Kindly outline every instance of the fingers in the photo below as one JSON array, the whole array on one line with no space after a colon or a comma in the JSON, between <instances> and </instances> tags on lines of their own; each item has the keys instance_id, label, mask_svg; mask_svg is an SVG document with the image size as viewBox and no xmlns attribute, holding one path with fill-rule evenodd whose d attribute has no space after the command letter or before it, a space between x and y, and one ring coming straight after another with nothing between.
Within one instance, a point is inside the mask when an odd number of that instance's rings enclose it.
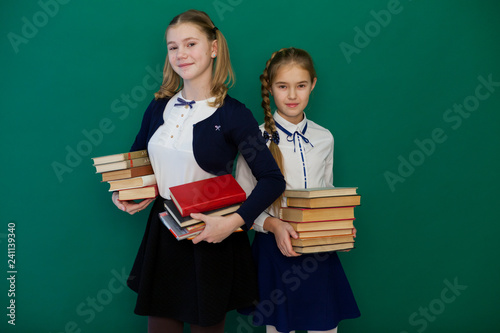
<instances>
[{"instance_id":1,"label":"fingers","mask_svg":"<svg viewBox=\"0 0 500 333\"><path fill-rule=\"evenodd\" d=\"M147 199L144 200L138 203L134 201L122 201L118 199L118 192L113 192L112 196L112 200L115 205L121 210L126 212L132 215L139 212L144 209L152 202L156 199L155 198Z\"/></svg>"}]
</instances>

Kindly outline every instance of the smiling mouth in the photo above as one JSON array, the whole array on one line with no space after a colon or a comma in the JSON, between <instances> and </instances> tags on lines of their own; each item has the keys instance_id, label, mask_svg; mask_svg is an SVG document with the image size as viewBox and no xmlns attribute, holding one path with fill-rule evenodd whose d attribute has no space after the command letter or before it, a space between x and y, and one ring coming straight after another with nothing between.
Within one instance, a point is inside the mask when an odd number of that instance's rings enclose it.
<instances>
[{"instance_id":1,"label":"smiling mouth","mask_svg":"<svg viewBox=\"0 0 500 333\"><path fill-rule=\"evenodd\" d=\"M182 68L192 65L192 63L187 63L185 64L179 64L178 67L181 68Z\"/></svg>"},{"instance_id":2,"label":"smiling mouth","mask_svg":"<svg viewBox=\"0 0 500 333\"><path fill-rule=\"evenodd\" d=\"M290 103L285 105L288 107L293 108L299 105L299 103Z\"/></svg>"}]
</instances>

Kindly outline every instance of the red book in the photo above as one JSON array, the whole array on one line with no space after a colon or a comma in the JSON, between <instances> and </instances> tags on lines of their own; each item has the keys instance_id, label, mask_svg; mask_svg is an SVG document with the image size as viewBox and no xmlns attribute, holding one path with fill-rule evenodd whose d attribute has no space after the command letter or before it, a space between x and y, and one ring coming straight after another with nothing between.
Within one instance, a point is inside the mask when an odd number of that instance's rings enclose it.
<instances>
[{"instance_id":1,"label":"red book","mask_svg":"<svg viewBox=\"0 0 500 333\"><path fill-rule=\"evenodd\" d=\"M183 217L187 216L192 213L201 213L242 202L246 199L246 194L231 174L226 175L220 176L176 186L170 188L170 195L172 200Z\"/></svg>"}]
</instances>

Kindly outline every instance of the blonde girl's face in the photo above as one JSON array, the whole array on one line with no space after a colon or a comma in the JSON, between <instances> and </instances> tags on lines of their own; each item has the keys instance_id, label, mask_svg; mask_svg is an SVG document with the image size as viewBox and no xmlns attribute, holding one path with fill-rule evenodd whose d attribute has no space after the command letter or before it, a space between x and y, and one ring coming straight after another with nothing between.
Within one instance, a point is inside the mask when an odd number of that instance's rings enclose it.
<instances>
[{"instance_id":1,"label":"blonde girl's face","mask_svg":"<svg viewBox=\"0 0 500 333\"><path fill-rule=\"evenodd\" d=\"M296 64L292 64L281 66L278 70L271 85L271 93L277 108L277 112L286 120L294 124L298 124L304 117L304 110L308 103L310 94L314 88L317 81L315 77L312 82L309 72Z\"/></svg>"},{"instance_id":2,"label":"blonde girl's face","mask_svg":"<svg viewBox=\"0 0 500 333\"><path fill-rule=\"evenodd\" d=\"M201 81L209 85L212 77L212 71L213 59L217 53L217 45L216 41L209 41L205 34L195 25L190 23L182 23L169 28L166 35L169 61L174 71L183 79L186 84L189 81Z\"/></svg>"}]
</instances>

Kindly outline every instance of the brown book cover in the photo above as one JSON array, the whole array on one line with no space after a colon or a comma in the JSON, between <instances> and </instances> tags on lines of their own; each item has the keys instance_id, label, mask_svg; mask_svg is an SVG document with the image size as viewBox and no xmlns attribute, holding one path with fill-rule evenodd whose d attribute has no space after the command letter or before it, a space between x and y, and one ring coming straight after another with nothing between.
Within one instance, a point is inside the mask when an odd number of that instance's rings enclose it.
<instances>
[{"instance_id":1,"label":"brown book cover","mask_svg":"<svg viewBox=\"0 0 500 333\"><path fill-rule=\"evenodd\" d=\"M158 195L158 188L156 184L155 185L139 188L129 189L118 191L118 199L121 200L136 200L154 198Z\"/></svg>"},{"instance_id":2,"label":"brown book cover","mask_svg":"<svg viewBox=\"0 0 500 333\"><path fill-rule=\"evenodd\" d=\"M354 218L354 206L350 207L341 207L319 208L310 209L308 208L281 207L279 216L282 221L283 220L293 222L327 221L332 220L349 219Z\"/></svg>"},{"instance_id":3,"label":"brown book cover","mask_svg":"<svg viewBox=\"0 0 500 333\"><path fill-rule=\"evenodd\" d=\"M354 243L342 243L338 244L321 245L313 246L309 246L303 247L293 246L293 250L298 253L304 254L305 253L313 253L326 252L343 250L352 249L354 248Z\"/></svg>"},{"instance_id":4,"label":"brown book cover","mask_svg":"<svg viewBox=\"0 0 500 333\"><path fill-rule=\"evenodd\" d=\"M153 170L151 165L147 165L143 166L135 167L128 169L105 172L101 174L103 182L138 177L153 174Z\"/></svg>"},{"instance_id":5,"label":"brown book cover","mask_svg":"<svg viewBox=\"0 0 500 333\"><path fill-rule=\"evenodd\" d=\"M319 188L295 189L288 189L284 191L283 195L286 197L309 198L324 197L332 196L353 195L357 194L357 187L323 187Z\"/></svg>"},{"instance_id":6,"label":"brown book cover","mask_svg":"<svg viewBox=\"0 0 500 333\"><path fill-rule=\"evenodd\" d=\"M148 156L147 150L141 150L139 151L129 152L104 156L92 158L94 165L105 164L109 163L122 161L135 159Z\"/></svg>"},{"instance_id":7,"label":"brown book cover","mask_svg":"<svg viewBox=\"0 0 500 333\"><path fill-rule=\"evenodd\" d=\"M337 236L326 237L322 237L302 239L295 239L291 238L291 242L292 246L297 246L301 247L317 245L323 245L336 244L343 243L354 242L354 238L353 234L349 235Z\"/></svg>"},{"instance_id":8,"label":"brown book cover","mask_svg":"<svg viewBox=\"0 0 500 333\"><path fill-rule=\"evenodd\" d=\"M348 219L346 220L323 221L315 222L288 222L294 229L294 230L299 232L308 231L314 231L333 230L346 229L350 229L354 228L353 223L354 219Z\"/></svg>"},{"instance_id":9,"label":"brown book cover","mask_svg":"<svg viewBox=\"0 0 500 333\"><path fill-rule=\"evenodd\" d=\"M156 179L154 175L148 175L126 179L119 180L113 181L109 181L110 188L109 191L117 191L127 189L137 188L141 187L150 186L156 184Z\"/></svg>"},{"instance_id":10,"label":"brown book cover","mask_svg":"<svg viewBox=\"0 0 500 333\"><path fill-rule=\"evenodd\" d=\"M149 165L151 164L149 158L150 157L143 157L141 158L134 159L130 160L127 160L105 164L95 165L96 171L96 173L100 173L112 171L128 169L131 168L145 165Z\"/></svg>"},{"instance_id":11,"label":"brown book cover","mask_svg":"<svg viewBox=\"0 0 500 333\"><path fill-rule=\"evenodd\" d=\"M291 197L287 198L287 207L308 208L320 208L335 207L352 206L356 206L360 205L360 195L351 195L347 196L335 196L329 197L307 198L295 198Z\"/></svg>"},{"instance_id":12,"label":"brown book cover","mask_svg":"<svg viewBox=\"0 0 500 333\"><path fill-rule=\"evenodd\" d=\"M337 236L346 235L350 235L354 232L352 228L347 228L345 229L337 229L327 230L307 231L297 232L299 238L304 239L308 238L325 237Z\"/></svg>"}]
</instances>

